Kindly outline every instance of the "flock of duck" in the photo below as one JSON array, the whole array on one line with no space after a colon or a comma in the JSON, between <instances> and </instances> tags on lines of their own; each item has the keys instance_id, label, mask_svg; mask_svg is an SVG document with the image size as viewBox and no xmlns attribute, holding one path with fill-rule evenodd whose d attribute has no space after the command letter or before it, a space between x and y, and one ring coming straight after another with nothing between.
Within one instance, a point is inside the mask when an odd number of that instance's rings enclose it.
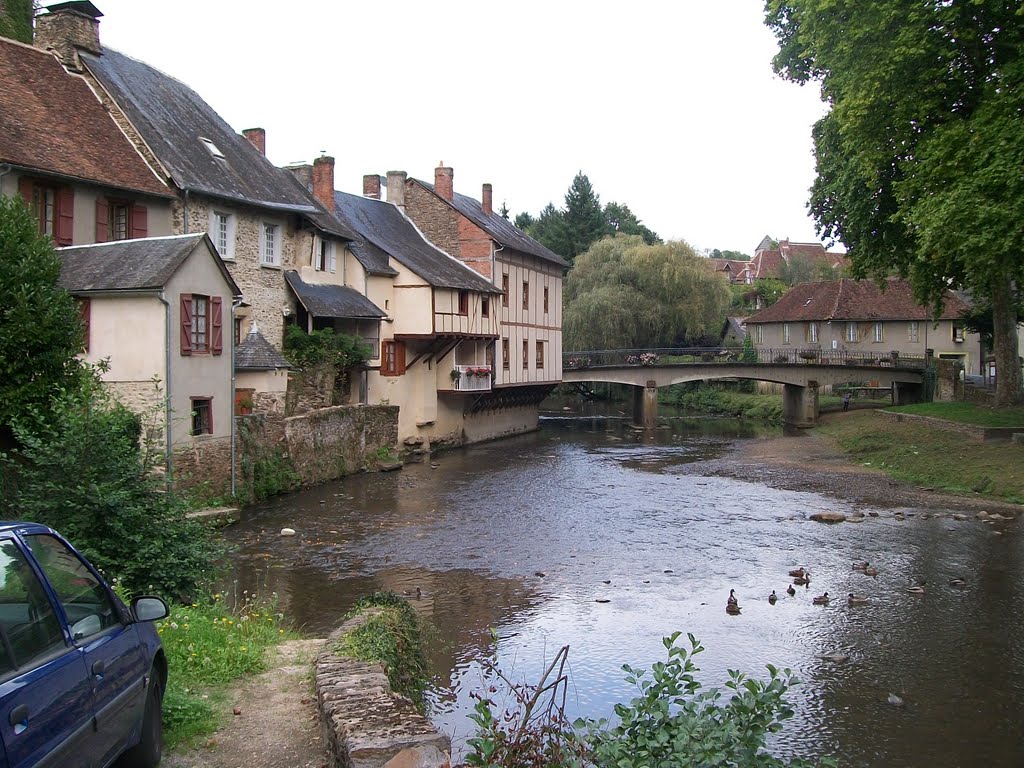
<instances>
[{"instance_id":1,"label":"flock of duck","mask_svg":"<svg viewBox=\"0 0 1024 768\"><path fill-rule=\"evenodd\" d=\"M796 593L795 586L809 587L811 576L809 570L803 567L799 567L788 572L793 581L786 589L787 594L792 598ZM741 611L734 589L730 589L725 612L730 615L738 615ZM853 564L853 570L875 578L878 574L878 570L867 562L858 562ZM869 604L870 598L850 592L847 597L847 604L851 606ZM826 591L812 598L812 603L816 605L828 605L832 599ZM908 592L915 594L923 594L925 590L923 585L908 587ZM767 599L770 604L774 605L779 598L774 589Z\"/></svg>"}]
</instances>

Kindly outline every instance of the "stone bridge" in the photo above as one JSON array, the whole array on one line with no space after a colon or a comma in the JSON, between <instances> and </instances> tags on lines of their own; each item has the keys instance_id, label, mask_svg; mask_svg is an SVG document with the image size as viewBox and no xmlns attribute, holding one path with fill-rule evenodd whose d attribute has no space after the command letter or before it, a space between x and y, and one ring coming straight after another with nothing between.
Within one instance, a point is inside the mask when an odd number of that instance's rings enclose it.
<instances>
[{"instance_id":1,"label":"stone bridge","mask_svg":"<svg viewBox=\"0 0 1024 768\"><path fill-rule=\"evenodd\" d=\"M805 427L815 424L819 414L818 390L820 386L871 380L891 389L894 404L918 402L923 398L926 357L888 353L878 354L838 352L815 349L770 349L742 350L734 348L714 349L694 349L622 350L577 352L564 355L562 381L566 383L603 382L634 386L634 423L650 430L657 425L657 389L668 385L701 380L744 379L783 384L783 414L786 425Z\"/></svg>"}]
</instances>

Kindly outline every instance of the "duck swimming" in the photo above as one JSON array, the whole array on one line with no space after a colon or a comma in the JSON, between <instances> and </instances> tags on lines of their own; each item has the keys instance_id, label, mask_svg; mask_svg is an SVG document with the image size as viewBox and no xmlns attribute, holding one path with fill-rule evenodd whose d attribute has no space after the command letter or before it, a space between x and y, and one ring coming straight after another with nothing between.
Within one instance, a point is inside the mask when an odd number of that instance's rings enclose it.
<instances>
[{"instance_id":1,"label":"duck swimming","mask_svg":"<svg viewBox=\"0 0 1024 768\"><path fill-rule=\"evenodd\" d=\"M793 584L800 586L805 586L809 584L810 580L808 572L805 576L797 577L793 577Z\"/></svg>"},{"instance_id":2,"label":"duck swimming","mask_svg":"<svg viewBox=\"0 0 1024 768\"><path fill-rule=\"evenodd\" d=\"M852 564L852 569L856 571L862 571L866 570L869 566L869 562L865 561L863 562L856 562Z\"/></svg>"},{"instance_id":3,"label":"duck swimming","mask_svg":"<svg viewBox=\"0 0 1024 768\"><path fill-rule=\"evenodd\" d=\"M806 576L804 575L809 575L805 568L801 567L789 571L789 576L797 578L802 578Z\"/></svg>"},{"instance_id":4,"label":"duck swimming","mask_svg":"<svg viewBox=\"0 0 1024 768\"><path fill-rule=\"evenodd\" d=\"M829 596L826 591L823 595L816 596L812 599L813 604L820 605L827 605L830 600Z\"/></svg>"},{"instance_id":5,"label":"duck swimming","mask_svg":"<svg viewBox=\"0 0 1024 768\"><path fill-rule=\"evenodd\" d=\"M730 615L739 615L741 611L740 607L735 604L727 604L726 609L726 613Z\"/></svg>"},{"instance_id":6,"label":"duck swimming","mask_svg":"<svg viewBox=\"0 0 1024 768\"><path fill-rule=\"evenodd\" d=\"M774 589L772 591L768 598L768 602L773 605L777 602L778 598Z\"/></svg>"},{"instance_id":7,"label":"duck swimming","mask_svg":"<svg viewBox=\"0 0 1024 768\"><path fill-rule=\"evenodd\" d=\"M868 576L874 577L878 575L878 571L875 567L868 566L863 569L863 573Z\"/></svg>"},{"instance_id":8,"label":"duck swimming","mask_svg":"<svg viewBox=\"0 0 1024 768\"><path fill-rule=\"evenodd\" d=\"M854 593L849 593L848 598L848 605L855 605L868 604L870 601L868 597L855 595Z\"/></svg>"},{"instance_id":9,"label":"duck swimming","mask_svg":"<svg viewBox=\"0 0 1024 768\"><path fill-rule=\"evenodd\" d=\"M795 596L796 592L792 584L788 586L787 590L786 590L789 596Z\"/></svg>"},{"instance_id":10,"label":"duck swimming","mask_svg":"<svg viewBox=\"0 0 1024 768\"><path fill-rule=\"evenodd\" d=\"M730 589L729 596L727 600L727 606L738 606L738 601L734 594L734 590Z\"/></svg>"}]
</instances>

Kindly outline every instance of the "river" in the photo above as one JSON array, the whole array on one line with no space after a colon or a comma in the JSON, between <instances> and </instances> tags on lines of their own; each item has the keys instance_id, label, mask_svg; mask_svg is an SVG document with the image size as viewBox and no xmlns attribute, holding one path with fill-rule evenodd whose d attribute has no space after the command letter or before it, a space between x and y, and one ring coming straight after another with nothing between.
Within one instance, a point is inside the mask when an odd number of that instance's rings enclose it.
<instances>
[{"instance_id":1,"label":"river","mask_svg":"<svg viewBox=\"0 0 1024 768\"><path fill-rule=\"evenodd\" d=\"M635 691L623 680L622 663L646 668L665 657L662 637L676 630L696 634L707 650L696 658L705 684L720 685L731 668L764 677L766 664L791 668L804 682L789 694L797 714L771 745L779 754L834 755L842 766L1024 766L1024 555L1017 525L954 520L955 502L944 512L865 506L837 487L835 494L787 490L714 473L743 442L778 435L730 420L677 418L653 435L634 432L624 417L579 417L551 414L538 433L442 454L397 472L360 475L252 507L227 535L236 545L236 589L277 593L281 609L306 633L326 635L361 595L382 588L405 594L430 627L430 660L436 677L430 695L431 718L460 747L470 730L471 691L481 688L481 660L496 656L500 666L516 679L535 679L560 646L570 645L568 715L609 716L614 702L627 701ZM819 524L806 518L816 511L863 512L863 523ZM811 570L811 585L787 596L788 570L802 564ZM735 588L743 613L732 617L724 611L729 590ZM879 569L874 579L851 569L851 563L867 560ZM844 598L850 591L869 596L871 603L850 607ZM827 590L834 599L829 606L812 605L811 597ZM279 536L285 525L299 531L296 537ZM839 663L821 657L831 653L850 657ZM773 606L766 599L773 588L782 598ZM911 594L907 587L923 583L925 594ZM906 706L888 704L890 693L901 697Z\"/></svg>"}]
</instances>

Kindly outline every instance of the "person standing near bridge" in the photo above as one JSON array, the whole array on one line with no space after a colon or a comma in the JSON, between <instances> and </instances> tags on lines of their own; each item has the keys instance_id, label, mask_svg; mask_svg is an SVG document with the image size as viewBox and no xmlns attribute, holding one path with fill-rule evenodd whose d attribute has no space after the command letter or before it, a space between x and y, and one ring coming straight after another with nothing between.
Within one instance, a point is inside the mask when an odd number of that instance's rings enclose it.
<instances>
[{"instance_id":1,"label":"person standing near bridge","mask_svg":"<svg viewBox=\"0 0 1024 768\"><path fill-rule=\"evenodd\" d=\"M852 396L850 391L846 391L843 396L842 403L843 401L843 410L844 412L849 410L850 401Z\"/></svg>"}]
</instances>

